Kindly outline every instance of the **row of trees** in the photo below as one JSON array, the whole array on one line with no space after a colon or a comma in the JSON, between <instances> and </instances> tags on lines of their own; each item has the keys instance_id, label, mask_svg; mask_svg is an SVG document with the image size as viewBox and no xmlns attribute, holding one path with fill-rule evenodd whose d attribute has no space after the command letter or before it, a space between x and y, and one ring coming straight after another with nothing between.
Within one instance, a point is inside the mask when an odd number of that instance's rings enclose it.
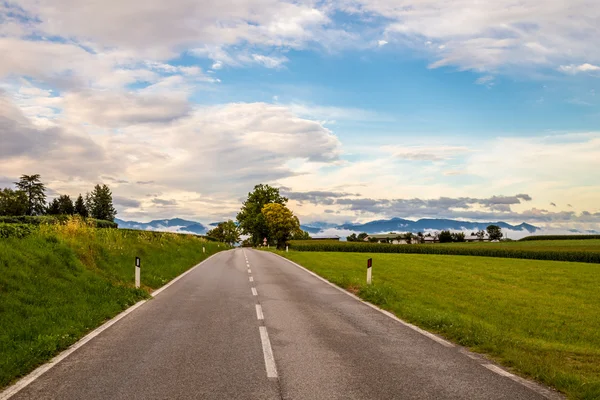
<instances>
[{"instance_id":1,"label":"row of trees","mask_svg":"<svg viewBox=\"0 0 600 400\"><path fill-rule=\"evenodd\" d=\"M461 242L466 242L466 235L462 232L452 232L448 230L445 230L435 234L427 233L425 236L422 232L418 232L415 236L413 233L409 232L392 237L391 235L397 235L393 232L390 232L390 240L403 240L410 244L413 242L422 243L425 241L425 237L433 237L438 239L440 243ZM483 241L487 235L490 240L501 240L503 236L501 229L498 225L489 225L486 229L486 231L480 230L476 232L472 232L470 236L476 236L478 240ZM378 242L381 240L374 237L369 237L368 233L364 233L357 234L353 233L345 239L350 242L361 242L367 240L370 242ZM387 241L389 239L383 239L383 241Z\"/></svg>"},{"instance_id":2,"label":"row of trees","mask_svg":"<svg viewBox=\"0 0 600 400\"><path fill-rule=\"evenodd\" d=\"M15 189L7 188L0 190L0 216L16 216L27 215L31 216L42 215L77 215L110 221L114 221L117 212L113 205L112 193L108 185L96 185L91 193L87 193L84 198L80 193L75 202L66 194L53 199L47 206L46 186L42 183L39 173L32 175L22 175L19 181L15 183Z\"/></svg>"},{"instance_id":3,"label":"row of trees","mask_svg":"<svg viewBox=\"0 0 600 400\"><path fill-rule=\"evenodd\" d=\"M240 230L234 221L230 220L224 222L218 223L216 227L211 230L207 232L207 236L211 237L221 242L226 243L232 246L236 243L240 241Z\"/></svg>"},{"instance_id":4,"label":"row of trees","mask_svg":"<svg viewBox=\"0 0 600 400\"><path fill-rule=\"evenodd\" d=\"M248 194L248 196L236 218L241 233L250 235L249 240L253 246L260 246L266 237L268 244L276 244L279 249L284 248L287 241L292 239L296 240L309 239L309 234L301 229L299 220L287 206L288 199L280 195L279 189L266 185L261 184L255 186L253 191Z\"/></svg>"}]
</instances>

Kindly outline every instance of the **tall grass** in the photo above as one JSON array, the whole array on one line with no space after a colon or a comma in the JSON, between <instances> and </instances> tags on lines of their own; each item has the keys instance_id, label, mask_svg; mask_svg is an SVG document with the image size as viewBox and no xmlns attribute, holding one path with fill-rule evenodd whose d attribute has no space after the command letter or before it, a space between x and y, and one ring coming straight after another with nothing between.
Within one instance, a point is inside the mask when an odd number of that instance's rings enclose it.
<instances>
[{"instance_id":1,"label":"tall grass","mask_svg":"<svg viewBox=\"0 0 600 400\"><path fill-rule=\"evenodd\" d=\"M600 241L583 241L585 245L576 247L566 246L559 248L555 247L556 242L544 242L544 246L533 246L534 242L488 243L422 244L400 245L374 243L307 240L305 241L290 241L290 248L299 251L334 252L354 252L387 253L455 255L459 255L546 260L594 263L600 263ZM573 244L577 244L577 241L568 241Z\"/></svg>"},{"instance_id":2,"label":"tall grass","mask_svg":"<svg viewBox=\"0 0 600 400\"><path fill-rule=\"evenodd\" d=\"M42 224L25 237L0 238L0 387L5 386L18 377L26 373L76 341L88 332L134 303L149 296L149 293L212 254L227 247L194 236L144 231L123 231L116 229L98 229L77 218L70 218L61 224L49 225ZM142 260L141 289L134 289L134 259L138 255Z\"/></svg>"}]
</instances>

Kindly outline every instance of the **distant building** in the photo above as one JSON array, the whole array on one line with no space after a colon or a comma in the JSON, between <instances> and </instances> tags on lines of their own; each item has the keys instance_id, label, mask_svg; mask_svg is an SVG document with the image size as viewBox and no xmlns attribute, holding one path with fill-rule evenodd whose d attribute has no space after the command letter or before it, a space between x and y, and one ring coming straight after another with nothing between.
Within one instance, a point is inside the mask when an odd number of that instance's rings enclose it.
<instances>
[{"instance_id":1,"label":"distant building","mask_svg":"<svg viewBox=\"0 0 600 400\"><path fill-rule=\"evenodd\" d=\"M408 240L404 234L393 233L391 234L370 234L363 240L368 242L372 238L376 238L378 243L404 244L409 244ZM419 243L419 236L413 235L410 242L411 244Z\"/></svg>"},{"instance_id":2,"label":"distant building","mask_svg":"<svg viewBox=\"0 0 600 400\"><path fill-rule=\"evenodd\" d=\"M315 236L311 237L311 240L334 240L339 241L340 239L340 237L336 235L332 235L334 236Z\"/></svg>"},{"instance_id":3,"label":"distant building","mask_svg":"<svg viewBox=\"0 0 600 400\"><path fill-rule=\"evenodd\" d=\"M489 237L484 237L481 239L476 235L470 235L465 237L465 241L468 242L488 242L490 241Z\"/></svg>"}]
</instances>

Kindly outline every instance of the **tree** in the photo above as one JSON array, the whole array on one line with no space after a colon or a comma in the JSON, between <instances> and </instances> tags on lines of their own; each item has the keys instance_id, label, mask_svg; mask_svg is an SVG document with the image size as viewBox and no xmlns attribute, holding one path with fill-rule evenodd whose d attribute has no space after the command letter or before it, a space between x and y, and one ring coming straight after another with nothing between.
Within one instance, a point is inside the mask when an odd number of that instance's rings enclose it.
<instances>
[{"instance_id":1,"label":"tree","mask_svg":"<svg viewBox=\"0 0 600 400\"><path fill-rule=\"evenodd\" d=\"M234 221L228 220L229 221L219 223L215 228L207 232L207 236L211 237L221 242L226 243L232 246L236 243L240 241L240 235L239 230Z\"/></svg>"},{"instance_id":2,"label":"tree","mask_svg":"<svg viewBox=\"0 0 600 400\"><path fill-rule=\"evenodd\" d=\"M357 236L357 240L360 241L365 241L365 240L368 236L368 234L364 232L362 233L361 233Z\"/></svg>"},{"instance_id":3,"label":"tree","mask_svg":"<svg viewBox=\"0 0 600 400\"><path fill-rule=\"evenodd\" d=\"M501 232L501 228L497 225L489 225L486 229L490 240L499 240L503 237L503 233Z\"/></svg>"},{"instance_id":4,"label":"tree","mask_svg":"<svg viewBox=\"0 0 600 400\"><path fill-rule=\"evenodd\" d=\"M375 237L368 237L368 242L373 243L377 243L379 240Z\"/></svg>"},{"instance_id":5,"label":"tree","mask_svg":"<svg viewBox=\"0 0 600 400\"><path fill-rule=\"evenodd\" d=\"M88 210L81 194L80 193L74 205L75 213L76 214L80 215L82 217L87 218L89 215Z\"/></svg>"},{"instance_id":6,"label":"tree","mask_svg":"<svg viewBox=\"0 0 600 400\"><path fill-rule=\"evenodd\" d=\"M270 238L275 239L278 249L284 249L286 243L296 231L300 230L300 224L298 218L285 206L278 203L271 203L265 205L262 210Z\"/></svg>"},{"instance_id":7,"label":"tree","mask_svg":"<svg viewBox=\"0 0 600 400\"><path fill-rule=\"evenodd\" d=\"M407 232L405 235L405 239L407 243L407 244L411 244L412 242L413 237L413 233L411 232Z\"/></svg>"},{"instance_id":8,"label":"tree","mask_svg":"<svg viewBox=\"0 0 600 400\"><path fill-rule=\"evenodd\" d=\"M21 175L19 182L15 182L17 188L25 193L27 197L27 215L39 215L44 214L46 207L45 185L41 183L39 174L32 175Z\"/></svg>"},{"instance_id":9,"label":"tree","mask_svg":"<svg viewBox=\"0 0 600 400\"><path fill-rule=\"evenodd\" d=\"M92 192L89 196L89 204L88 208L90 216L93 218L111 221L113 221L117 213L113 205L112 198L112 193L107 185L101 185L97 184Z\"/></svg>"},{"instance_id":10,"label":"tree","mask_svg":"<svg viewBox=\"0 0 600 400\"><path fill-rule=\"evenodd\" d=\"M269 229L262 211L265 205L272 204L278 204L283 206L287 203L288 199L280 195L279 190L268 185L259 184L255 186L253 191L248 194L248 196L236 218L243 234L251 235L251 239L254 246L261 244L264 238L269 236Z\"/></svg>"},{"instance_id":11,"label":"tree","mask_svg":"<svg viewBox=\"0 0 600 400\"><path fill-rule=\"evenodd\" d=\"M60 195L58 199L60 214L65 215L73 215L75 212L75 208L70 196L66 195Z\"/></svg>"},{"instance_id":12,"label":"tree","mask_svg":"<svg viewBox=\"0 0 600 400\"><path fill-rule=\"evenodd\" d=\"M457 232L459 233L453 233L452 235L454 243L455 242L465 242L465 234L462 232Z\"/></svg>"},{"instance_id":13,"label":"tree","mask_svg":"<svg viewBox=\"0 0 600 400\"><path fill-rule=\"evenodd\" d=\"M441 231L439 235L439 242L442 243L448 243L453 241L453 238L451 232L447 230L443 231Z\"/></svg>"},{"instance_id":14,"label":"tree","mask_svg":"<svg viewBox=\"0 0 600 400\"><path fill-rule=\"evenodd\" d=\"M2 190L0 190L0 215L5 216L18 216L27 214L28 210L28 200L27 196L25 192L20 190L13 190L9 188L5 188Z\"/></svg>"},{"instance_id":15,"label":"tree","mask_svg":"<svg viewBox=\"0 0 600 400\"><path fill-rule=\"evenodd\" d=\"M479 241L483 241L483 240L485 237L485 231L481 230L477 231L474 235L478 237Z\"/></svg>"},{"instance_id":16,"label":"tree","mask_svg":"<svg viewBox=\"0 0 600 400\"><path fill-rule=\"evenodd\" d=\"M301 230L296 231L298 232L294 232L291 239L294 240L310 240L311 238L309 232L299 229Z\"/></svg>"},{"instance_id":17,"label":"tree","mask_svg":"<svg viewBox=\"0 0 600 400\"><path fill-rule=\"evenodd\" d=\"M358 241L358 239L356 233L354 233L352 234L346 238L348 242L353 242Z\"/></svg>"},{"instance_id":18,"label":"tree","mask_svg":"<svg viewBox=\"0 0 600 400\"><path fill-rule=\"evenodd\" d=\"M49 204L46 213L49 215L57 215L61 214L60 209L60 204L57 198L54 198Z\"/></svg>"}]
</instances>

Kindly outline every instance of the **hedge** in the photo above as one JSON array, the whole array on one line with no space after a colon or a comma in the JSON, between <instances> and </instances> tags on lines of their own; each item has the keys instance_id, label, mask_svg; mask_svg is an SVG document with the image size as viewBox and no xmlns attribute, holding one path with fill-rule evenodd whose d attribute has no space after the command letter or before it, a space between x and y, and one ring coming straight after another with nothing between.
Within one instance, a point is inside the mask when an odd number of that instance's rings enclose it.
<instances>
[{"instance_id":1,"label":"hedge","mask_svg":"<svg viewBox=\"0 0 600 400\"><path fill-rule=\"evenodd\" d=\"M401 245L370 243L328 241L289 241L290 249L301 251L342 252L388 253L434 254L443 255L460 255L490 257L527 259L562 261L594 263L600 263L600 252L536 250L495 248L491 246L487 248L475 247L461 247L443 246L427 244Z\"/></svg>"},{"instance_id":2,"label":"hedge","mask_svg":"<svg viewBox=\"0 0 600 400\"><path fill-rule=\"evenodd\" d=\"M64 223L72 216L65 215L56 215L49 216L45 215L43 216L0 216L0 223L13 224L28 224L32 225ZM100 220L92 218L86 218L86 221L93 223L96 228L118 228L118 224L112 221Z\"/></svg>"},{"instance_id":3,"label":"hedge","mask_svg":"<svg viewBox=\"0 0 600 400\"><path fill-rule=\"evenodd\" d=\"M594 235L590 234L588 235L536 235L524 237L519 241L528 241L549 240L577 240L596 239L600 239L600 235Z\"/></svg>"}]
</instances>

